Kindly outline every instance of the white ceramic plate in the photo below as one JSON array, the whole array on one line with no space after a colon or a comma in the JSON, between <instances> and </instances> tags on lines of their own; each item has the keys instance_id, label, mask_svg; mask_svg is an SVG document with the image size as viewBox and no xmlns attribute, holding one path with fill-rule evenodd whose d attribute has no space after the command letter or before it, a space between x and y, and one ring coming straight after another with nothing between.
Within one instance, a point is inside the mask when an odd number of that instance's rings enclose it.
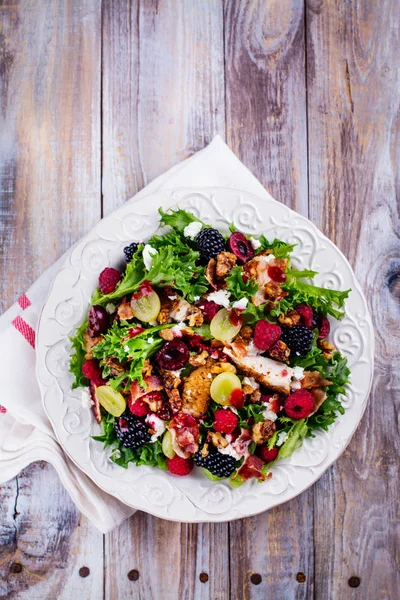
<instances>
[{"instance_id":1,"label":"white ceramic plate","mask_svg":"<svg viewBox=\"0 0 400 600\"><path fill-rule=\"evenodd\" d=\"M166 519L188 522L224 521L253 515L293 498L315 482L340 455L350 440L363 414L371 384L374 346L373 330L365 299L349 264L338 248L323 235L311 222L276 201L270 201L236 190L206 188L197 190L180 189L166 193L157 192L135 202L130 201L102 221L72 249L54 282L41 316L37 344L37 373L45 409L63 448L71 458L96 484L128 505ZM81 390L70 390L73 378L67 369L71 347L69 337L83 320L100 271L107 266L122 266L123 246L133 240L145 240L158 229L157 207L161 206L165 209L177 205L193 212L206 222L226 231L231 221L243 232L257 235L263 232L271 239L276 237L296 245L293 263L298 267L314 269L319 272L315 282L322 286L353 290L346 304L346 317L340 322L334 323L330 337L335 346L348 357L352 377L344 403L346 411L327 432L319 431L315 439L306 439L301 449L272 468L273 478L261 484L252 479L234 491L228 484L211 482L197 469L188 477L178 477L154 468L130 466L125 470L112 463L101 445L90 438L100 432L90 409L83 407L80 400Z\"/></svg>"}]
</instances>

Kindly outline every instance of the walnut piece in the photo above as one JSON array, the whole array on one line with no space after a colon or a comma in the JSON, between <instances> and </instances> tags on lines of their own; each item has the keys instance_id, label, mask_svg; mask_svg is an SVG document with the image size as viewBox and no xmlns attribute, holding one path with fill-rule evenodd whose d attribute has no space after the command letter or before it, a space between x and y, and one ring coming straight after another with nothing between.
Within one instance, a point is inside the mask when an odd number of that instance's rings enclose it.
<instances>
[{"instance_id":1,"label":"walnut piece","mask_svg":"<svg viewBox=\"0 0 400 600\"><path fill-rule=\"evenodd\" d=\"M296 310L290 310L285 314L281 314L278 318L279 322L284 325L288 327L292 327L298 324L300 320L301 316Z\"/></svg>"},{"instance_id":2,"label":"walnut piece","mask_svg":"<svg viewBox=\"0 0 400 600\"><path fill-rule=\"evenodd\" d=\"M237 260L236 256L230 252L224 251L219 253L217 257L216 268L216 276L219 278L224 278L231 270L236 264Z\"/></svg>"},{"instance_id":3,"label":"walnut piece","mask_svg":"<svg viewBox=\"0 0 400 600\"><path fill-rule=\"evenodd\" d=\"M253 426L252 431L252 439L257 445L262 444L266 442L275 433L276 429L275 423L270 420L265 420L267 421L257 423Z\"/></svg>"},{"instance_id":4,"label":"walnut piece","mask_svg":"<svg viewBox=\"0 0 400 600\"><path fill-rule=\"evenodd\" d=\"M206 350L205 350L200 353L201 354L190 356L189 361L190 364L195 367L203 366L206 362L208 358L209 354Z\"/></svg>"},{"instance_id":5,"label":"walnut piece","mask_svg":"<svg viewBox=\"0 0 400 600\"><path fill-rule=\"evenodd\" d=\"M203 324L204 319L202 311L197 307L193 306L191 306L188 310L185 317L185 320L188 320L189 324L190 327L199 326Z\"/></svg>"},{"instance_id":6,"label":"walnut piece","mask_svg":"<svg viewBox=\"0 0 400 600\"><path fill-rule=\"evenodd\" d=\"M241 328L240 332L239 332L242 339L247 340L251 339L251 338L253 334L253 328L248 325L246 325Z\"/></svg>"},{"instance_id":7,"label":"walnut piece","mask_svg":"<svg viewBox=\"0 0 400 600\"><path fill-rule=\"evenodd\" d=\"M335 353L335 348L329 341L325 340L319 340L318 344L321 349L323 352L324 357L328 360L330 360L333 356L334 351Z\"/></svg>"},{"instance_id":8,"label":"walnut piece","mask_svg":"<svg viewBox=\"0 0 400 600\"><path fill-rule=\"evenodd\" d=\"M117 312L117 313L121 320L129 320L133 318L134 317L134 313L130 303L125 296L118 307Z\"/></svg>"},{"instance_id":9,"label":"walnut piece","mask_svg":"<svg viewBox=\"0 0 400 600\"><path fill-rule=\"evenodd\" d=\"M274 301L279 301L281 300L288 295L288 292L283 291L281 287L278 283L271 281L265 285L264 291L265 295L269 300Z\"/></svg>"},{"instance_id":10,"label":"walnut piece","mask_svg":"<svg viewBox=\"0 0 400 600\"><path fill-rule=\"evenodd\" d=\"M174 339L174 335L171 329L165 329L158 332L161 338L167 341L171 341Z\"/></svg>"},{"instance_id":11,"label":"walnut piece","mask_svg":"<svg viewBox=\"0 0 400 600\"><path fill-rule=\"evenodd\" d=\"M209 431L207 438L208 439L209 439L216 448L224 448L228 446L228 442L227 441L220 432L213 432Z\"/></svg>"},{"instance_id":12,"label":"walnut piece","mask_svg":"<svg viewBox=\"0 0 400 600\"><path fill-rule=\"evenodd\" d=\"M236 373L237 371L236 367L230 363L228 362L219 362L217 363L211 367L211 372L215 374L218 374L223 372L227 372Z\"/></svg>"},{"instance_id":13,"label":"walnut piece","mask_svg":"<svg viewBox=\"0 0 400 600\"><path fill-rule=\"evenodd\" d=\"M280 361L288 363L290 354L290 349L283 341L279 340L270 347L268 351L271 357Z\"/></svg>"},{"instance_id":14,"label":"walnut piece","mask_svg":"<svg viewBox=\"0 0 400 600\"><path fill-rule=\"evenodd\" d=\"M309 389L328 386L333 384L331 382L322 377L322 375L317 371L305 371L303 379L301 381L301 387L305 389Z\"/></svg>"}]
</instances>

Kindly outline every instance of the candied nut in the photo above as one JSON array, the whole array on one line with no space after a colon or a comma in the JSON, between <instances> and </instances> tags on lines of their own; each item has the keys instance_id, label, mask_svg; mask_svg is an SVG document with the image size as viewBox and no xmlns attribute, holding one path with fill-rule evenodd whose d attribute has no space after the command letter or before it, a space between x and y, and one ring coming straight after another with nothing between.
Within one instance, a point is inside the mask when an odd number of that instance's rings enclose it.
<instances>
[{"instance_id":1,"label":"candied nut","mask_svg":"<svg viewBox=\"0 0 400 600\"><path fill-rule=\"evenodd\" d=\"M219 253L217 257L216 268L216 276L219 278L224 278L231 270L236 264L237 259L235 255L230 252L224 251Z\"/></svg>"},{"instance_id":2,"label":"candied nut","mask_svg":"<svg viewBox=\"0 0 400 600\"><path fill-rule=\"evenodd\" d=\"M289 362L290 349L282 340L277 340L269 349L268 351L271 357L279 360L283 362Z\"/></svg>"},{"instance_id":3,"label":"candied nut","mask_svg":"<svg viewBox=\"0 0 400 600\"><path fill-rule=\"evenodd\" d=\"M247 340L251 338L253 334L253 329L249 325L245 325L241 328L240 333L240 335L242 339Z\"/></svg>"},{"instance_id":4,"label":"candied nut","mask_svg":"<svg viewBox=\"0 0 400 600\"><path fill-rule=\"evenodd\" d=\"M195 333L193 329L191 327L187 326L188 327L184 327L181 331L182 335L185 336L192 337Z\"/></svg>"},{"instance_id":5,"label":"candied nut","mask_svg":"<svg viewBox=\"0 0 400 600\"><path fill-rule=\"evenodd\" d=\"M322 339L324 340L319 340L318 344L321 349L323 352L324 357L328 360L330 360L333 356L334 351L335 353L335 348L329 341Z\"/></svg>"},{"instance_id":6,"label":"candied nut","mask_svg":"<svg viewBox=\"0 0 400 600\"><path fill-rule=\"evenodd\" d=\"M149 359L145 359L142 371L143 378L144 377L153 375L152 374L153 369L152 364L151 364Z\"/></svg>"},{"instance_id":7,"label":"candied nut","mask_svg":"<svg viewBox=\"0 0 400 600\"><path fill-rule=\"evenodd\" d=\"M191 306L188 310L185 317L185 320L188 319L189 325L191 327L197 326L201 326L203 323L204 319L202 311L197 307L193 306Z\"/></svg>"},{"instance_id":8,"label":"candied nut","mask_svg":"<svg viewBox=\"0 0 400 600\"><path fill-rule=\"evenodd\" d=\"M182 400L178 389L173 389L171 390L166 390L166 392L168 396L170 405L173 412L177 412L181 410L182 408Z\"/></svg>"},{"instance_id":9,"label":"candied nut","mask_svg":"<svg viewBox=\"0 0 400 600\"><path fill-rule=\"evenodd\" d=\"M174 339L174 335L171 329L164 329L159 332L159 334L161 338L167 341L171 341Z\"/></svg>"},{"instance_id":10,"label":"candied nut","mask_svg":"<svg viewBox=\"0 0 400 600\"><path fill-rule=\"evenodd\" d=\"M278 318L279 322L284 325L288 327L292 327L296 325L297 325L300 320L301 316L296 310L290 310L285 314L281 314Z\"/></svg>"},{"instance_id":11,"label":"candied nut","mask_svg":"<svg viewBox=\"0 0 400 600\"><path fill-rule=\"evenodd\" d=\"M227 441L220 432L213 432L209 431L207 438L209 437L213 445L217 448L224 448L228 446L228 442Z\"/></svg>"},{"instance_id":12,"label":"candied nut","mask_svg":"<svg viewBox=\"0 0 400 600\"><path fill-rule=\"evenodd\" d=\"M134 313L130 303L125 296L118 307L117 312L117 313L121 320L129 320L133 318L134 317Z\"/></svg>"},{"instance_id":13,"label":"candied nut","mask_svg":"<svg viewBox=\"0 0 400 600\"><path fill-rule=\"evenodd\" d=\"M288 295L288 292L283 291L279 283L273 282L275 281L269 281L265 286L264 291L267 298L268 299L273 301L277 301L281 300Z\"/></svg>"},{"instance_id":14,"label":"candied nut","mask_svg":"<svg viewBox=\"0 0 400 600\"><path fill-rule=\"evenodd\" d=\"M257 444L261 444L267 441L275 433L276 429L275 423L267 419L266 421L257 423L253 426L252 431L252 440Z\"/></svg>"},{"instance_id":15,"label":"candied nut","mask_svg":"<svg viewBox=\"0 0 400 600\"><path fill-rule=\"evenodd\" d=\"M259 389L255 389L250 396L250 402L255 403L259 402L261 398L261 392Z\"/></svg>"},{"instance_id":16,"label":"candied nut","mask_svg":"<svg viewBox=\"0 0 400 600\"><path fill-rule=\"evenodd\" d=\"M170 309L168 308L162 308L159 313L157 317L157 322L160 324L164 324L169 323L170 319Z\"/></svg>"},{"instance_id":17,"label":"candied nut","mask_svg":"<svg viewBox=\"0 0 400 600\"><path fill-rule=\"evenodd\" d=\"M195 367L203 366L206 362L208 358L208 352L205 350L199 354L190 356L189 361L190 364Z\"/></svg>"},{"instance_id":18,"label":"candied nut","mask_svg":"<svg viewBox=\"0 0 400 600\"><path fill-rule=\"evenodd\" d=\"M205 276L209 284L215 289L217 287L215 282L216 276L216 260L213 258L211 258L208 263L207 266Z\"/></svg>"},{"instance_id":19,"label":"candied nut","mask_svg":"<svg viewBox=\"0 0 400 600\"><path fill-rule=\"evenodd\" d=\"M201 451L201 456L202 458L206 458L208 456L209 452L209 447L208 443L205 443L202 448Z\"/></svg>"},{"instance_id":20,"label":"candied nut","mask_svg":"<svg viewBox=\"0 0 400 600\"><path fill-rule=\"evenodd\" d=\"M103 336L94 337L90 337L88 332L87 330L84 334L84 341L85 351L86 349L85 359L89 360L93 358L92 350L98 343L104 339Z\"/></svg>"},{"instance_id":21,"label":"candied nut","mask_svg":"<svg viewBox=\"0 0 400 600\"><path fill-rule=\"evenodd\" d=\"M242 390L245 395L249 395L253 393L254 389L249 385L245 384L246 385L242 386Z\"/></svg>"},{"instance_id":22,"label":"candied nut","mask_svg":"<svg viewBox=\"0 0 400 600\"><path fill-rule=\"evenodd\" d=\"M217 363L211 367L211 372L215 374L218 374L223 372L227 372L236 373L237 371L235 366L228 362L219 362Z\"/></svg>"},{"instance_id":23,"label":"candied nut","mask_svg":"<svg viewBox=\"0 0 400 600\"><path fill-rule=\"evenodd\" d=\"M105 357L102 362L107 366L110 368L110 373L113 375L118 375L124 372L125 370L121 363L120 362L116 357Z\"/></svg>"}]
</instances>

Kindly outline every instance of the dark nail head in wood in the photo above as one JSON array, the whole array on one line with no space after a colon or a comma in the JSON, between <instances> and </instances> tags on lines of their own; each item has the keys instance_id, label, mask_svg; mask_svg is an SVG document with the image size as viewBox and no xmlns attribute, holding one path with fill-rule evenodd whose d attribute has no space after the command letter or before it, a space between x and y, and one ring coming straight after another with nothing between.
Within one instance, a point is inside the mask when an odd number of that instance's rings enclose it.
<instances>
[{"instance_id":1,"label":"dark nail head in wood","mask_svg":"<svg viewBox=\"0 0 400 600\"><path fill-rule=\"evenodd\" d=\"M139 577L139 572L135 569L129 571L127 576L130 581L137 581Z\"/></svg>"},{"instance_id":2,"label":"dark nail head in wood","mask_svg":"<svg viewBox=\"0 0 400 600\"><path fill-rule=\"evenodd\" d=\"M360 583L360 578L356 576L351 576L348 581L348 585L353 588L355 588L359 587Z\"/></svg>"},{"instance_id":3,"label":"dark nail head in wood","mask_svg":"<svg viewBox=\"0 0 400 600\"><path fill-rule=\"evenodd\" d=\"M16 563L16 562L12 564L10 570L11 572L17 574L17 573L21 573L22 569L22 565L20 563Z\"/></svg>"},{"instance_id":4,"label":"dark nail head in wood","mask_svg":"<svg viewBox=\"0 0 400 600\"><path fill-rule=\"evenodd\" d=\"M88 567L84 566L79 569L79 575L84 578L88 576L90 573L90 569Z\"/></svg>"},{"instance_id":5,"label":"dark nail head in wood","mask_svg":"<svg viewBox=\"0 0 400 600\"><path fill-rule=\"evenodd\" d=\"M305 583L306 579L306 577L304 573L300 572L298 572L296 576L296 579L298 583Z\"/></svg>"},{"instance_id":6,"label":"dark nail head in wood","mask_svg":"<svg viewBox=\"0 0 400 600\"><path fill-rule=\"evenodd\" d=\"M250 578L252 584L257 585L259 585L262 581L262 577L261 575L257 573L253 573Z\"/></svg>"},{"instance_id":7,"label":"dark nail head in wood","mask_svg":"<svg viewBox=\"0 0 400 600\"><path fill-rule=\"evenodd\" d=\"M208 581L209 577L207 573L203 572L199 575L199 578L202 583L206 583Z\"/></svg>"}]
</instances>

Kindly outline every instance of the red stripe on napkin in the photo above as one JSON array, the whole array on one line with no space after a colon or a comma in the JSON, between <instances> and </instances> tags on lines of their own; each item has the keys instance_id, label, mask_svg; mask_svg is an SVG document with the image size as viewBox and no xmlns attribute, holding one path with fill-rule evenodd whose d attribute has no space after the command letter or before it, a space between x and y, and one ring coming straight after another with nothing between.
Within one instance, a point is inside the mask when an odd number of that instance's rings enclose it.
<instances>
[{"instance_id":1,"label":"red stripe on napkin","mask_svg":"<svg viewBox=\"0 0 400 600\"><path fill-rule=\"evenodd\" d=\"M18 303L23 310L27 308L31 305L31 302L26 295L27 294L23 294L18 300Z\"/></svg>"},{"instance_id":2,"label":"red stripe on napkin","mask_svg":"<svg viewBox=\"0 0 400 600\"><path fill-rule=\"evenodd\" d=\"M0 414L5 414L7 411L8 410L4 407L0 405Z\"/></svg>"},{"instance_id":3,"label":"red stripe on napkin","mask_svg":"<svg viewBox=\"0 0 400 600\"><path fill-rule=\"evenodd\" d=\"M32 347L35 350L35 332L31 326L18 315L12 322L12 324L24 337Z\"/></svg>"}]
</instances>

